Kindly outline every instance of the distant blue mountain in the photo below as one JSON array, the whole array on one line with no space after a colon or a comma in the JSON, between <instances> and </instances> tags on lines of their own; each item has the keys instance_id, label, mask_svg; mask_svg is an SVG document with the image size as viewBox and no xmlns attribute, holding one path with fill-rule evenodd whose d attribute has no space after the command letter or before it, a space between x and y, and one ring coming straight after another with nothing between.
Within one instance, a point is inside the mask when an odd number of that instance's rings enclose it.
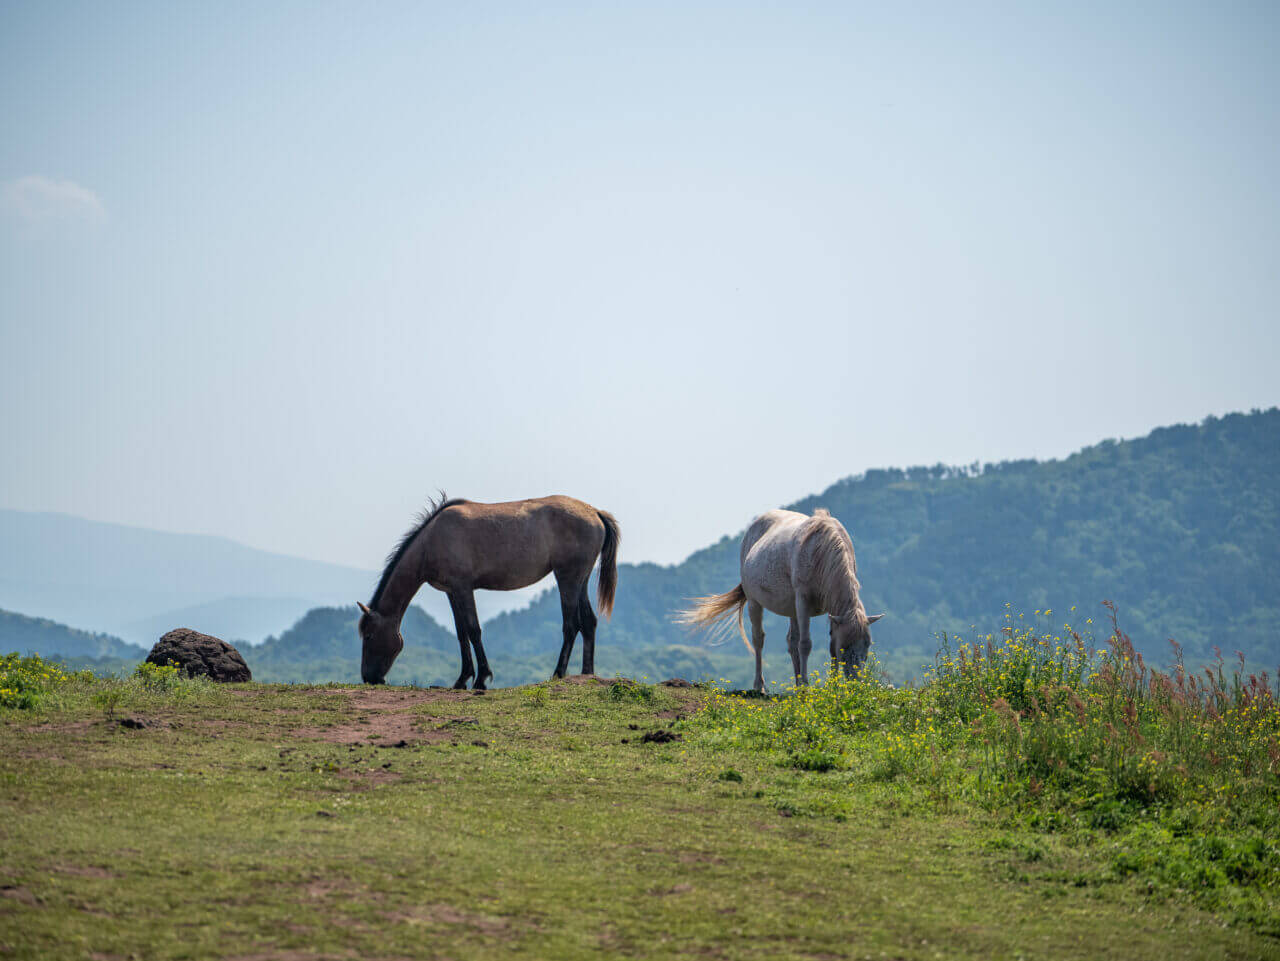
<instances>
[{"instance_id":1,"label":"distant blue mountain","mask_svg":"<svg viewBox=\"0 0 1280 961\"><path fill-rule=\"evenodd\" d=\"M271 635L280 635L314 607L347 606L370 596L380 573L262 551L219 537L170 533L88 520L63 514L0 510L0 607L91 631L105 631L149 648L163 632L182 625L229 640L256 643ZM482 619L528 604L541 588L512 592L477 592L477 607ZM424 587L416 601L431 617L453 629L446 595ZM392 530L385 535L389 547L401 531Z\"/></svg>"},{"instance_id":2,"label":"distant blue mountain","mask_svg":"<svg viewBox=\"0 0 1280 961\"><path fill-rule=\"evenodd\" d=\"M0 510L0 607L94 631L105 631L149 648L163 631L179 626L255 642L290 625L312 607L353 601L368 596L378 575L374 572L259 551L220 537L168 533L82 519L68 515Z\"/></svg>"},{"instance_id":3,"label":"distant blue mountain","mask_svg":"<svg viewBox=\"0 0 1280 961\"><path fill-rule=\"evenodd\" d=\"M0 609L0 653L38 654L45 658L141 660L147 654L143 648L129 644L114 636L77 630L47 619L29 617Z\"/></svg>"}]
</instances>

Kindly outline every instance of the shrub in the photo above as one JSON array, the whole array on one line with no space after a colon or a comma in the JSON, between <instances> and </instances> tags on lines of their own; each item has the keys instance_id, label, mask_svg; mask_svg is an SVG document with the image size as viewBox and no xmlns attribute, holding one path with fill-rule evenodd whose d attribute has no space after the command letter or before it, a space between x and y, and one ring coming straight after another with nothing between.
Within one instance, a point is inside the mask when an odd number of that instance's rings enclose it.
<instances>
[{"instance_id":1,"label":"shrub","mask_svg":"<svg viewBox=\"0 0 1280 961\"><path fill-rule=\"evenodd\" d=\"M176 662L170 661L164 665L159 665L145 661L137 665L132 675L147 691L162 692L170 691L180 685L184 679Z\"/></svg>"},{"instance_id":2,"label":"shrub","mask_svg":"<svg viewBox=\"0 0 1280 961\"><path fill-rule=\"evenodd\" d=\"M620 677L606 687L606 696L611 700L619 702L631 701L635 702L648 703L654 700L655 694L653 687Z\"/></svg>"},{"instance_id":3,"label":"shrub","mask_svg":"<svg viewBox=\"0 0 1280 961\"><path fill-rule=\"evenodd\" d=\"M44 697L59 687L73 681L82 681L93 678L90 672L71 673L64 670L58 663L46 661L36 654L24 657L15 652L0 656L0 708L29 709L36 707Z\"/></svg>"},{"instance_id":4,"label":"shrub","mask_svg":"<svg viewBox=\"0 0 1280 961\"><path fill-rule=\"evenodd\" d=\"M547 688L542 685L536 685L529 688L524 692L523 697L526 705L533 707L545 707L548 701L548 695Z\"/></svg>"}]
</instances>

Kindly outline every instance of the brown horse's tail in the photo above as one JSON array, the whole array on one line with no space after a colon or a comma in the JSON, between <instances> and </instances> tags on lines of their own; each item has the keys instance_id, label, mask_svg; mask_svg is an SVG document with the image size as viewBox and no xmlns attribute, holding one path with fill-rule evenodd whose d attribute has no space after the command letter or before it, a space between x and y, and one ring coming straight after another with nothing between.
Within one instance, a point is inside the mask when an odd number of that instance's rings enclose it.
<instances>
[{"instance_id":1,"label":"brown horse's tail","mask_svg":"<svg viewBox=\"0 0 1280 961\"><path fill-rule=\"evenodd\" d=\"M615 517L607 511L597 510L597 514L605 527L605 538L600 555L600 571L597 588L597 607L607 618L612 614L617 583L617 553L620 536L620 527Z\"/></svg>"},{"instance_id":2,"label":"brown horse's tail","mask_svg":"<svg viewBox=\"0 0 1280 961\"><path fill-rule=\"evenodd\" d=\"M689 625L699 630L710 628L714 625L713 634L728 630L730 625L728 618L736 614L738 629L744 643L753 650L748 640L743 621L743 610L748 600L743 588L741 583L729 592L694 599L694 607L676 613L675 620L679 623Z\"/></svg>"}]
</instances>

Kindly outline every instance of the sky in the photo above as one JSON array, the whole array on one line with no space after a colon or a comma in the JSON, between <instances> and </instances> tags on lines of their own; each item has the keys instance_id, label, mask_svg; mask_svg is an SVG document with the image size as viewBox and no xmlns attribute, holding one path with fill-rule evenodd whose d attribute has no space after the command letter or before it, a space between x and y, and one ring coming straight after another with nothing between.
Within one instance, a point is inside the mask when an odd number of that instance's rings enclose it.
<instances>
[{"instance_id":1,"label":"sky","mask_svg":"<svg viewBox=\"0 0 1280 961\"><path fill-rule=\"evenodd\" d=\"M618 515L624 561L675 562L760 513L873 467L1061 456L1100 440L1280 402L1280 6L1271 3L869 4L0 3L0 507L52 511L159 529L222 535L273 551L372 569L434 490L487 502L567 492Z\"/></svg>"}]
</instances>

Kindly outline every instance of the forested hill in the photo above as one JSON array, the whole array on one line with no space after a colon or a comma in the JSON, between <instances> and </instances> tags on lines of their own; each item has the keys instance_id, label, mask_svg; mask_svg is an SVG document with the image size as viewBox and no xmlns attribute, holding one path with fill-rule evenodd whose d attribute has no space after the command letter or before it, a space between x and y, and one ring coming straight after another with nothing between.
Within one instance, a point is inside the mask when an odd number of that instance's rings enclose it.
<instances>
[{"instance_id":1,"label":"forested hill","mask_svg":"<svg viewBox=\"0 0 1280 961\"><path fill-rule=\"evenodd\" d=\"M847 526L855 542L866 607L889 614L874 630L876 653L898 679L914 673L934 655L937 631L993 630L1003 623L1007 603L1028 616L1051 608L1053 625L1092 618L1099 643L1105 638L1101 600L1118 603L1122 623L1148 657L1167 664L1170 636L1182 642L1192 663L1212 658L1212 646L1246 653L1252 665L1274 670L1280 653L1280 455L1280 409L1160 429L1139 440L1101 443L1057 462L1018 461L964 469L941 467L869 471L790 505L807 512L825 506ZM738 582L739 531L674 566L621 564L615 617L600 624L596 665L601 674L726 677L739 686L750 681L751 657L736 640L710 650L671 621L670 614L693 596L727 590ZM359 669L358 611L353 608L315 608L282 635L243 651L258 680L356 680ZM561 642L559 602L553 591L521 611L500 615L484 624L484 638L499 685L528 682L549 675ZM392 682L449 683L458 673L458 651L451 625L439 625L414 606L403 624L406 647L391 675ZM85 657L126 656L115 639L0 613L0 647ZM786 680L785 622L770 618L765 658L769 680ZM824 617L815 622L816 650L824 650L827 629ZM25 640L34 629L43 637L39 644Z\"/></svg>"},{"instance_id":2,"label":"forested hill","mask_svg":"<svg viewBox=\"0 0 1280 961\"><path fill-rule=\"evenodd\" d=\"M1030 617L1035 610L1053 609L1052 622L1093 620L1102 641L1100 601L1111 598L1120 606L1121 622L1144 652L1165 663L1171 636L1187 647L1189 660L1210 657L1213 646L1246 652L1251 662L1273 669L1280 657L1280 410L1210 418L1199 425L1161 428L1136 441L1106 441L1057 462L1016 461L963 469L944 467L872 470L789 505L804 512L825 506L847 526L855 543L867 609L889 614L874 630L876 652L900 673L933 656L935 631L1000 625L1007 602ZM668 618L690 596L726 590L737 584L739 531L675 566L621 565L616 613L600 630L601 647L688 643L688 636ZM486 647L493 652L552 652L559 643L559 606L555 596L543 596L527 610L501 615L485 624ZM766 626L777 675L785 659L785 625L777 619ZM825 641L824 618L814 633Z\"/></svg>"},{"instance_id":3,"label":"forested hill","mask_svg":"<svg viewBox=\"0 0 1280 961\"><path fill-rule=\"evenodd\" d=\"M85 632L44 618L31 617L0 609L0 653L17 652L22 654L36 653L46 657L57 657L78 662L82 660L95 661L103 659L131 662L141 659L146 653L142 648L125 642L109 634Z\"/></svg>"}]
</instances>

